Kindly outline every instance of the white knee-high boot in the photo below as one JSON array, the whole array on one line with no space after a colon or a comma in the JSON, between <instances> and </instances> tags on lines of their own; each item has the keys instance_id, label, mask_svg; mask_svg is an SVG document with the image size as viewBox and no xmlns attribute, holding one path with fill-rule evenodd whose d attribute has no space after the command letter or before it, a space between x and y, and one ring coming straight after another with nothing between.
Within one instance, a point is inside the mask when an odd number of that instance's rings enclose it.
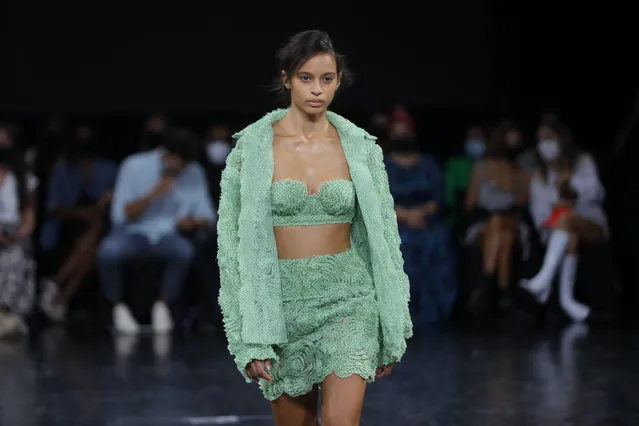
<instances>
[{"instance_id":1,"label":"white knee-high boot","mask_svg":"<svg viewBox=\"0 0 639 426\"><path fill-rule=\"evenodd\" d=\"M578 263L578 255L570 254L565 257L562 266L560 280L560 305L569 317L576 322L581 322L585 320L590 313L590 308L574 299L574 289L576 278L576 274Z\"/></svg>"},{"instance_id":2,"label":"white knee-high boot","mask_svg":"<svg viewBox=\"0 0 639 426\"><path fill-rule=\"evenodd\" d=\"M521 285L522 287L535 295L539 302L544 303L546 302L550 294L551 285L560 264L567 250L570 238L569 234L566 230L557 229L552 232L550 236L547 249L541 269L533 278L526 280L522 280Z\"/></svg>"}]
</instances>

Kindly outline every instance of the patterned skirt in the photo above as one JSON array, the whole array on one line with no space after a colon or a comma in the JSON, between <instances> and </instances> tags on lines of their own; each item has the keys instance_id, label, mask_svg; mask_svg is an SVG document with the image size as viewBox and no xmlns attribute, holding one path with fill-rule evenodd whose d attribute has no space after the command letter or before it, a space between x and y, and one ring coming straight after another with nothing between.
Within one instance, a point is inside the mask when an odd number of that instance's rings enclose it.
<instances>
[{"instance_id":1,"label":"patterned skirt","mask_svg":"<svg viewBox=\"0 0 639 426\"><path fill-rule=\"evenodd\" d=\"M283 394L294 397L306 394L316 385L320 386L324 379L333 373L342 378L358 375L369 382L374 381L379 358L380 344L379 340L380 330L379 317L372 278L365 264L353 249L341 253L298 259L283 259L279 261L284 311L288 335L288 344L274 347L278 358L272 365L273 382L260 379L260 387L266 399L273 401Z\"/></svg>"},{"instance_id":2,"label":"patterned skirt","mask_svg":"<svg viewBox=\"0 0 639 426\"><path fill-rule=\"evenodd\" d=\"M23 316L29 314L32 310L34 305L36 289L35 265L28 242L6 245L0 245L0 308L6 309L13 313ZM10 229L0 226L0 233L3 229L7 234L11 234Z\"/></svg>"}]
</instances>

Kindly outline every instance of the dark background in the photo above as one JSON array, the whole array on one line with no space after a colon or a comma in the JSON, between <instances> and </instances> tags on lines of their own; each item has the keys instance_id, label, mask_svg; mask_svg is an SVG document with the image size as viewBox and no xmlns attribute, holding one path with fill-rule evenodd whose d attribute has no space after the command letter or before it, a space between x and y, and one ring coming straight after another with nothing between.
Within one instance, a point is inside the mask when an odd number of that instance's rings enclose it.
<instances>
[{"instance_id":1,"label":"dark background","mask_svg":"<svg viewBox=\"0 0 639 426\"><path fill-rule=\"evenodd\" d=\"M408 105L422 126L423 141L436 153L445 155L454 149L469 121L513 116L531 130L542 108L558 109L573 126L584 146L606 153L617 129L636 96L638 71L632 47L637 34L629 7L613 2L591 7L564 2L514 2L490 0L361 2L271 3L221 2L84 2L45 2L29 0L9 0L2 15L3 91L0 101L1 115L35 121L53 112L101 123L103 137L112 143L130 146L139 135L140 121L151 111L166 111L178 120L201 128L215 120L230 120L238 125L251 121L275 105L267 87L277 72L273 53L292 33L313 27L328 30L337 49L346 55L357 76L356 85L340 95L333 108L365 126L371 113L399 101Z\"/></svg>"}]
</instances>

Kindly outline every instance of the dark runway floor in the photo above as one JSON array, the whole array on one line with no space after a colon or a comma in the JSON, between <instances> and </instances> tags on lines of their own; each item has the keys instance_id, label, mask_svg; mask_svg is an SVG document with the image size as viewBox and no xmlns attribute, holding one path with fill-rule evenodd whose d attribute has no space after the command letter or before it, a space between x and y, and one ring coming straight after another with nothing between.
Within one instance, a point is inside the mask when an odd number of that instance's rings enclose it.
<instances>
[{"instance_id":1,"label":"dark runway floor","mask_svg":"<svg viewBox=\"0 0 639 426\"><path fill-rule=\"evenodd\" d=\"M583 325L555 330L433 329L412 340L404 362L397 367L392 376L368 387L362 426L415 425L449 426L606 425L639 425L639 332L630 330L589 330ZM49 329L27 343L0 342L0 426L161 426L230 424L245 425L270 425L270 407L256 388L243 382L219 338L199 336L180 336L162 339L147 337L115 339L107 335L93 336L69 334L60 329Z\"/></svg>"}]
</instances>

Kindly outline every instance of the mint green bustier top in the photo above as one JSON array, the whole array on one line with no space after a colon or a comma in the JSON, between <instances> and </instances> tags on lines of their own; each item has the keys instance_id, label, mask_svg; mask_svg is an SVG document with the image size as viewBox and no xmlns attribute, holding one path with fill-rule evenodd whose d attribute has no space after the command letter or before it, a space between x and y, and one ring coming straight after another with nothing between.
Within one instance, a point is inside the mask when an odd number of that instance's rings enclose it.
<instances>
[{"instance_id":1,"label":"mint green bustier top","mask_svg":"<svg viewBox=\"0 0 639 426\"><path fill-rule=\"evenodd\" d=\"M352 181L340 179L331 180L324 183L317 194L310 194L305 184L301 181L293 179L286 179L272 183L272 213L274 226L305 226L342 223L352 223L355 213L355 203L356 199L354 187Z\"/></svg>"}]
</instances>

